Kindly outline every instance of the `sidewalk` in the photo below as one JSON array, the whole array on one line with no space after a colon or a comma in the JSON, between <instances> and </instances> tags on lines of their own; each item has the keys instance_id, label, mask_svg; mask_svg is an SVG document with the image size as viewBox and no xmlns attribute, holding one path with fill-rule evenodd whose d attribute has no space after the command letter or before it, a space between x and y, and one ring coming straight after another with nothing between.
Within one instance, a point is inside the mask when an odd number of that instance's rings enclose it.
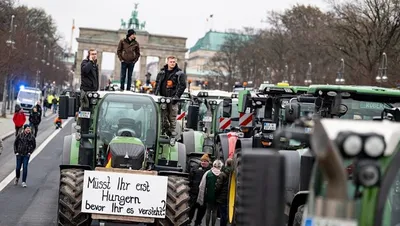
<instances>
[{"instance_id":1,"label":"sidewalk","mask_svg":"<svg viewBox=\"0 0 400 226\"><path fill-rule=\"evenodd\" d=\"M15 127L12 119L13 117L13 115L7 114L7 118L1 118L0 116L0 138L4 140L5 139L13 135L15 131Z\"/></svg>"}]
</instances>

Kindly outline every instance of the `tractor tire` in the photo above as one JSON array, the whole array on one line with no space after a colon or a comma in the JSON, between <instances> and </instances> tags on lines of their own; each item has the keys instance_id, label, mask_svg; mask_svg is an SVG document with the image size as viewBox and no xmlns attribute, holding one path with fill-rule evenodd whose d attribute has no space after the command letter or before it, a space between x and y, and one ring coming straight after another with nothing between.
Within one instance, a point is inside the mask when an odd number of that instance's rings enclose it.
<instances>
[{"instance_id":1,"label":"tractor tire","mask_svg":"<svg viewBox=\"0 0 400 226\"><path fill-rule=\"evenodd\" d=\"M239 182L240 173L239 173L241 161L241 156L240 149L236 149L235 152L233 160L233 169L229 180L228 191L228 222L232 225L230 226L235 226L237 221L237 215L238 207L237 209L238 204L240 201L240 197L238 193L238 190L240 186L240 180Z\"/></svg>"},{"instance_id":2,"label":"tractor tire","mask_svg":"<svg viewBox=\"0 0 400 226\"><path fill-rule=\"evenodd\" d=\"M196 156L192 156L188 158L186 166L186 172L189 173L190 173L192 169L200 167L201 162L200 157Z\"/></svg>"},{"instance_id":3,"label":"tractor tire","mask_svg":"<svg viewBox=\"0 0 400 226\"><path fill-rule=\"evenodd\" d=\"M84 169L61 169L60 182L59 192L58 207L58 226L90 226L92 220L90 214L84 213L81 212L82 197L83 191L84 173Z\"/></svg>"},{"instance_id":4,"label":"tractor tire","mask_svg":"<svg viewBox=\"0 0 400 226\"><path fill-rule=\"evenodd\" d=\"M301 226L302 224L302 220L305 206L304 205L300 205L302 206L299 206L295 215L293 223L293 226Z\"/></svg>"},{"instance_id":5,"label":"tractor tire","mask_svg":"<svg viewBox=\"0 0 400 226\"><path fill-rule=\"evenodd\" d=\"M189 188L185 179L181 177L175 176L169 176L168 181L166 209L166 216L164 219L160 219L158 223L162 226L185 226L189 225L189 198L190 200L189 193Z\"/></svg>"}]
</instances>

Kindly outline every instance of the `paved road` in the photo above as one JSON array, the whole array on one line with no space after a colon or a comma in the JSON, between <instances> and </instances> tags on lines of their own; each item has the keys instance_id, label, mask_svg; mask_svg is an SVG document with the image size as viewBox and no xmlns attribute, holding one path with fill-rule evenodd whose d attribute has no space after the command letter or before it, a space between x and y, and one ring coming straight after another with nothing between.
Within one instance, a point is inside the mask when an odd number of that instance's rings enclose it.
<instances>
[{"instance_id":1,"label":"paved road","mask_svg":"<svg viewBox=\"0 0 400 226\"><path fill-rule=\"evenodd\" d=\"M2 184L0 183L0 226L47 226L56 225L57 217L57 208L59 177L59 165L61 160L62 147L64 136L71 134L71 120L68 124L64 125L62 130L56 136L52 135L55 131L50 119L45 119L42 124L37 139L40 152L40 144L45 145L42 151L30 161L27 183L28 187L14 186L12 181L1 191ZM6 139L4 154L0 156L0 180L1 182L11 174L14 178L15 159L12 148L14 137ZM218 221L216 225L220 225Z\"/></svg>"}]
</instances>

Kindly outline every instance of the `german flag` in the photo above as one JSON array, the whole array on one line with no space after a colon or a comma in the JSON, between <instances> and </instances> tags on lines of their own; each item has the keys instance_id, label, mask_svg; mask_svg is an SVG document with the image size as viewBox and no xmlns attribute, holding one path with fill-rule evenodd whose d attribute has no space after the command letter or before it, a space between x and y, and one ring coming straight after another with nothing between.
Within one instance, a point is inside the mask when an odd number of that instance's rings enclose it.
<instances>
[{"instance_id":1,"label":"german flag","mask_svg":"<svg viewBox=\"0 0 400 226\"><path fill-rule=\"evenodd\" d=\"M112 163L111 159L112 155L111 156L111 151L109 151L107 157L107 161L106 168L112 168L111 165L111 161Z\"/></svg>"}]
</instances>

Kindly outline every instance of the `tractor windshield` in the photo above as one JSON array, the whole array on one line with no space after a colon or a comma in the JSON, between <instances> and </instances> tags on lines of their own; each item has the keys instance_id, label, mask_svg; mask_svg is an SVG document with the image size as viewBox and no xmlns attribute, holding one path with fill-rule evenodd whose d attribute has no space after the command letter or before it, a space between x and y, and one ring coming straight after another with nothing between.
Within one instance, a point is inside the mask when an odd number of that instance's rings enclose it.
<instances>
[{"instance_id":1,"label":"tractor windshield","mask_svg":"<svg viewBox=\"0 0 400 226\"><path fill-rule=\"evenodd\" d=\"M157 113L155 105L151 97L138 95L107 95L102 101L99 110L99 114L97 128L100 140L103 144L108 145L112 138L117 135L121 129L128 129L134 132L133 136L139 138L146 146L150 147L155 146L157 126Z\"/></svg>"},{"instance_id":2,"label":"tractor windshield","mask_svg":"<svg viewBox=\"0 0 400 226\"><path fill-rule=\"evenodd\" d=\"M392 107L390 104L379 102L361 101L353 99L342 99L341 103L345 105L348 109L346 113L340 118L345 119L367 120L373 120L373 117L377 116L381 116L382 111L386 108L390 108Z\"/></svg>"}]
</instances>

